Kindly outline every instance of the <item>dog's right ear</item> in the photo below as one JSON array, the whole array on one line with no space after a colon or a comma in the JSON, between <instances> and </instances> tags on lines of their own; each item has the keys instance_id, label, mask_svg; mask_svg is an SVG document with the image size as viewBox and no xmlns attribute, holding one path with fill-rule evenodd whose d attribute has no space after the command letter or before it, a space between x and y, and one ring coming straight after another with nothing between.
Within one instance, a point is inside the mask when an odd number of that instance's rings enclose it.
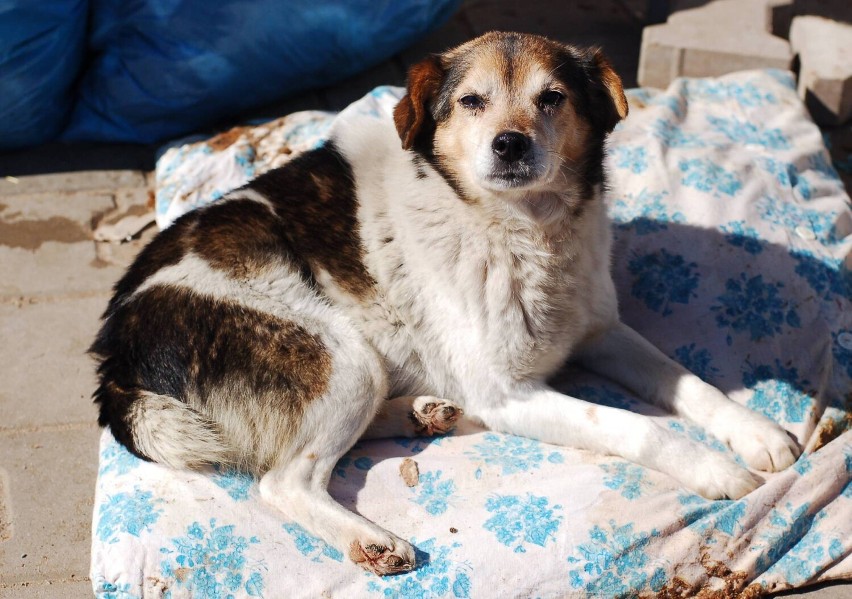
<instances>
[{"instance_id":1,"label":"dog's right ear","mask_svg":"<svg viewBox=\"0 0 852 599\"><path fill-rule=\"evenodd\" d=\"M411 148L419 134L429 126L433 126L434 122L429 109L429 102L438 92L444 76L439 57L433 55L414 65L408 71L407 92L394 109L394 122L402 143L403 149L407 150Z\"/></svg>"}]
</instances>

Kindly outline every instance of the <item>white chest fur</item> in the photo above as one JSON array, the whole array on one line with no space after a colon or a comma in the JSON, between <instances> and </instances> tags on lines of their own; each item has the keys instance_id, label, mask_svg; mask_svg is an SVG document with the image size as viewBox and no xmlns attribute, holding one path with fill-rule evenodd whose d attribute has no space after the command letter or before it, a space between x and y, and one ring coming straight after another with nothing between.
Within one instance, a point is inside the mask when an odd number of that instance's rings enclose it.
<instances>
[{"instance_id":1,"label":"white chest fur","mask_svg":"<svg viewBox=\"0 0 852 599\"><path fill-rule=\"evenodd\" d=\"M360 234L366 251L365 261L378 286L375 300L369 304L345 302L374 346L386 357L396 392L429 393L461 400L482 393L500 381L515 381L549 375L565 361L574 345L598 327L607 326L618 319L609 269L610 231L601 198L589 200L580 212L546 228L511 206L486 207L460 199L443 178L427 166L419 179L410 153L402 151L392 124L364 123L348 122L345 139L334 140L352 164L358 193Z\"/></svg>"}]
</instances>

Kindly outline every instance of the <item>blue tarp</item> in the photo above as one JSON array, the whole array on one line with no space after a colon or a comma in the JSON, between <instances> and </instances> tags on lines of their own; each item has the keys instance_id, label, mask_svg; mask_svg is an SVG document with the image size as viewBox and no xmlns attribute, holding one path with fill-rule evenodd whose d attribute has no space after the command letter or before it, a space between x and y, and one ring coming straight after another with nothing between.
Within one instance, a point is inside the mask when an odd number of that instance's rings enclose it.
<instances>
[{"instance_id":1,"label":"blue tarp","mask_svg":"<svg viewBox=\"0 0 852 599\"><path fill-rule=\"evenodd\" d=\"M83 60L87 17L88 0L0 0L0 148L15 148L42 143L58 135L66 121L73 102L72 88Z\"/></svg>"},{"instance_id":2,"label":"blue tarp","mask_svg":"<svg viewBox=\"0 0 852 599\"><path fill-rule=\"evenodd\" d=\"M228 116L310 88L325 86L362 70L397 52L450 16L460 0L215 0L91 0L92 14L89 48L92 61L81 80L71 122L61 137L66 140L102 140L151 143L187 133Z\"/></svg>"}]
</instances>

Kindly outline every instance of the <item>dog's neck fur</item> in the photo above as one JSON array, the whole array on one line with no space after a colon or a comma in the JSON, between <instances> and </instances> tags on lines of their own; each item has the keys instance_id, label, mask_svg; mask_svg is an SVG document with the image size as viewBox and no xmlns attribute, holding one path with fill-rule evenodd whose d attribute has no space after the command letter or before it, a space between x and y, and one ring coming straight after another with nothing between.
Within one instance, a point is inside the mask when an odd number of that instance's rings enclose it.
<instances>
[{"instance_id":1,"label":"dog's neck fur","mask_svg":"<svg viewBox=\"0 0 852 599\"><path fill-rule=\"evenodd\" d=\"M336 142L352 163L361 200L360 235L365 251L364 262L376 282L376 292L369 299L356 301L335 291L333 281L318 281L337 304L347 304L359 313L358 322L365 322L365 334L388 361L392 373L422 370L423 379L400 391L464 398L468 384L481 392L487 372L499 369L517 380L549 375L562 364L573 347L599 323L618 319L615 304L598 298L613 297L609 272L609 230L597 185L589 198L571 194L582 186L569 181L564 196L554 194L500 202L472 196L463 200L439 171L414 160L414 154L401 150L394 130L377 127L375 121L362 125L367 134ZM578 311L578 302L587 306Z\"/></svg>"}]
</instances>

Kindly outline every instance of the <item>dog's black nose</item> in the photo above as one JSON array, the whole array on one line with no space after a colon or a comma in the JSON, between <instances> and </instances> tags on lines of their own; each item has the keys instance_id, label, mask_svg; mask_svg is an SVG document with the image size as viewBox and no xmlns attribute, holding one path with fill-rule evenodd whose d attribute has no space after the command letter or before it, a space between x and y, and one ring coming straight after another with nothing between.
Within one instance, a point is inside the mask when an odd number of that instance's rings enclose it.
<instances>
[{"instance_id":1,"label":"dog's black nose","mask_svg":"<svg viewBox=\"0 0 852 599\"><path fill-rule=\"evenodd\" d=\"M530 141L528 137L518 132L503 132L496 136L492 143L492 148L495 154L502 160L509 163L517 161L525 155L529 149L530 145Z\"/></svg>"}]
</instances>

